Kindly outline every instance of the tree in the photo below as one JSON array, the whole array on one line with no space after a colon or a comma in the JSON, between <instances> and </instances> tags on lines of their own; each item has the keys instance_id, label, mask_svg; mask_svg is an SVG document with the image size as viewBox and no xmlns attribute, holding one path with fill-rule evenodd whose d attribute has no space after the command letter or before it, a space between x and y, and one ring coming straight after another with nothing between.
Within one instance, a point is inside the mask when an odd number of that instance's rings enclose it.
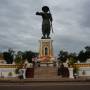
<instances>
[{"instance_id":1,"label":"tree","mask_svg":"<svg viewBox=\"0 0 90 90\"><path fill-rule=\"evenodd\" d=\"M79 61L81 62L85 62L86 60L86 56L84 51L83 50L79 52L78 57Z\"/></svg>"},{"instance_id":2,"label":"tree","mask_svg":"<svg viewBox=\"0 0 90 90\"><path fill-rule=\"evenodd\" d=\"M26 52L18 51L15 57L15 62L18 64L23 64L26 59L27 59L29 63L32 63L32 58L37 57L38 53L30 51L24 51Z\"/></svg>"},{"instance_id":3,"label":"tree","mask_svg":"<svg viewBox=\"0 0 90 90\"><path fill-rule=\"evenodd\" d=\"M90 58L90 46L86 46L85 49L86 51L85 52L86 60Z\"/></svg>"},{"instance_id":4,"label":"tree","mask_svg":"<svg viewBox=\"0 0 90 90\"><path fill-rule=\"evenodd\" d=\"M86 51L90 51L90 46L87 46L85 47Z\"/></svg>"},{"instance_id":5,"label":"tree","mask_svg":"<svg viewBox=\"0 0 90 90\"><path fill-rule=\"evenodd\" d=\"M27 59L29 63L32 63L32 58L34 58L38 56L38 53L30 51L27 51L23 53L23 57L21 58Z\"/></svg>"},{"instance_id":6,"label":"tree","mask_svg":"<svg viewBox=\"0 0 90 90\"><path fill-rule=\"evenodd\" d=\"M18 64L22 64L23 62L22 58L17 54L15 58L15 63Z\"/></svg>"},{"instance_id":7,"label":"tree","mask_svg":"<svg viewBox=\"0 0 90 90\"><path fill-rule=\"evenodd\" d=\"M71 53L68 55L68 59L71 61L69 62L76 63L78 59L76 53Z\"/></svg>"},{"instance_id":8,"label":"tree","mask_svg":"<svg viewBox=\"0 0 90 90\"><path fill-rule=\"evenodd\" d=\"M68 57L68 52L66 51L60 51L59 55L58 56L58 60L62 62L66 62L66 61Z\"/></svg>"},{"instance_id":9,"label":"tree","mask_svg":"<svg viewBox=\"0 0 90 90\"><path fill-rule=\"evenodd\" d=\"M12 64L14 55L14 51L10 49L9 48L8 52L3 52L3 56L7 63L8 64Z\"/></svg>"},{"instance_id":10,"label":"tree","mask_svg":"<svg viewBox=\"0 0 90 90\"><path fill-rule=\"evenodd\" d=\"M59 56L58 54L59 65L61 61L61 63L67 62L65 61L68 60L68 65L72 65L77 62L78 58L76 53L70 53L67 51L60 51Z\"/></svg>"},{"instance_id":11,"label":"tree","mask_svg":"<svg viewBox=\"0 0 90 90\"><path fill-rule=\"evenodd\" d=\"M79 52L78 57L78 58L80 62L84 62L88 59L90 58L90 46L86 46L85 49L85 51L83 51L83 50Z\"/></svg>"}]
</instances>

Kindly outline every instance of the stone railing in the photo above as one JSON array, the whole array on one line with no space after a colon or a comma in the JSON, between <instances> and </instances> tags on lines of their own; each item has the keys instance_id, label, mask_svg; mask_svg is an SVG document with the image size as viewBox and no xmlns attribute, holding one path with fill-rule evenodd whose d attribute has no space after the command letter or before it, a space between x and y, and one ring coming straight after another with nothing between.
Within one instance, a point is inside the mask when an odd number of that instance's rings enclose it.
<instances>
[{"instance_id":1,"label":"stone railing","mask_svg":"<svg viewBox=\"0 0 90 90\"><path fill-rule=\"evenodd\" d=\"M18 65L13 64L2 64L1 66L0 64L0 68L21 68L25 65L17 64Z\"/></svg>"},{"instance_id":2,"label":"stone railing","mask_svg":"<svg viewBox=\"0 0 90 90\"><path fill-rule=\"evenodd\" d=\"M69 66L72 67L79 67L77 68L84 67L90 67L90 64L84 63L76 64L78 63L71 65Z\"/></svg>"}]
</instances>

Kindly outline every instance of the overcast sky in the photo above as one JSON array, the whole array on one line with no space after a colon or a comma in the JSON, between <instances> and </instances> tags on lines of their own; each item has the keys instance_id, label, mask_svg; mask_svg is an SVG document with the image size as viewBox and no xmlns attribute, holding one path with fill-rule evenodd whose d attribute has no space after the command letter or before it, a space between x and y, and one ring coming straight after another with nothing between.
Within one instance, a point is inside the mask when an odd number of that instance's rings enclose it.
<instances>
[{"instance_id":1,"label":"overcast sky","mask_svg":"<svg viewBox=\"0 0 90 90\"><path fill-rule=\"evenodd\" d=\"M41 11L42 6L45 5L49 6L52 14L53 20L53 24L54 34L51 33L51 36L54 41L53 40L54 49L55 53L57 53L61 50L67 50L71 52L78 52L83 49L84 49L85 46L90 46L90 0L0 0L0 51L6 50L9 48L11 48L15 50L27 50L38 51L39 45L38 39L39 41L42 35L41 30L41 28L42 18L38 16L35 15L36 11Z\"/></svg>"}]
</instances>

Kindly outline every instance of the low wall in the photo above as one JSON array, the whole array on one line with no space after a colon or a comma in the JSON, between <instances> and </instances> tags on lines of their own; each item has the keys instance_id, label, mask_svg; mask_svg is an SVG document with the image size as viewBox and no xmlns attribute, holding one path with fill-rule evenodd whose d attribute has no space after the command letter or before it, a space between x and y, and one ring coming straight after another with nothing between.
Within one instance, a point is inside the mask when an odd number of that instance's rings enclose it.
<instances>
[{"instance_id":1,"label":"low wall","mask_svg":"<svg viewBox=\"0 0 90 90\"><path fill-rule=\"evenodd\" d=\"M19 75L15 73L15 70L18 68L22 68L24 66L22 65L8 64L2 64L4 65L0 65L0 77L17 77ZM78 67L79 71L79 76L90 76L90 64L74 64L75 67ZM71 71L69 72L72 72L71 75L73 72L74 71L70 69ZM72 68L72 67L71 66L71 68Z\"/></svg>"},{"instance_id":2,"label":"low wall","mask_svg":"<svg viewBox=\"0 0 90 90\"><path fill-rule=\"evenodd\" d=\"M4 78L5 77L17 77L17 73L16 75L15 72L16 68L0 68L0 77Z\"/></svg>"},{"instance_id":3,"label":"low wall","mask_svg":"<svg viewBox=\"0 0 90 90\"><path fill-rule=\"evenodd\" d=\"M79 70L79 76L90 76L90 67L80 67Z\"/></svg>"},{"instance_id":4,"label":"low wall","mask_svg":"<svg viewBox=\"0 0 90 90\"><path fill-rule=\"evenodd\" d=\"M3 64L5 65L0 65L0 77L4 78L5 77L17 77L19 75L15 73L15 71L18 67L19 68L23 67L23 65L17 65L13 64L15 65L11 64Z\"/></svg>"},{"instance_id":5,"label":"low wall","mask_svg":"<svg viewBox=\"0 0 90 90\"><path fill-rule=\"evenodd\" d=\"M77 64L77 63L72 66L70 67L76 67L80 70L78 72L79 76L90 76L90 63L81 63Z\"/></svg>"}]
</instances>

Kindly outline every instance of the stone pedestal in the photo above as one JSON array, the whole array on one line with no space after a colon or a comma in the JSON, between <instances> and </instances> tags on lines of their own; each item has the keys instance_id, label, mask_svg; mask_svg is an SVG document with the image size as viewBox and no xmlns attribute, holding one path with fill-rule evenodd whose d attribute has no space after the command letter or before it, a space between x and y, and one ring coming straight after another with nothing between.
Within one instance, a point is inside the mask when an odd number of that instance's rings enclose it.
<instances>
[{"instance_id":1,"label":"stone pedestal","mask_svg":"<svg viewBox=\"0 0 90 90\"><path fill-rule=\"evenodd\" d=\"M53 41L52 39L42 39L40 40L39 41L39 46L40 44L39 49L39 57L41 61L46 60L46 61L49 60L54 57L53 54L53 43L52 45Z\"/></svg>"}]
</instances>

